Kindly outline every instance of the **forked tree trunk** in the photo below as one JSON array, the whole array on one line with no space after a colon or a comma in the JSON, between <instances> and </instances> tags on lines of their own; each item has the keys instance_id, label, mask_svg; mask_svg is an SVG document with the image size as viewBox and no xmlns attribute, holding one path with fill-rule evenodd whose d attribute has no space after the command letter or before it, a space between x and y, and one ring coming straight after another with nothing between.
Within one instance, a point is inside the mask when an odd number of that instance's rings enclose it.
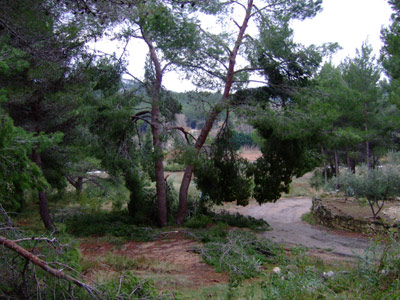
<instances>
[{"instance_id":1,"label":"forked tree trunk","mask_svg":"<svg viewBox=\"0 0 400 300\"><path fill-rule=\"evenodd\" d=\"M39 205L40 215L44 225L45 226L47 230L52 231L55 229L54 225L51 219L49 210L47 194L46 191L39 191L38 193L39 201ZM36 150L34 150L32 154L32 159L35 164L41 169L42 169L42 163L40 153Z\"/></svg>"},{"instance_id":2,"label":"forked tree trunk","mask_svg":"<svg viewBox=\"0 0 400 300\"><path fill-rule=\"evenodd\" d=\"M69 183L76 189L76 193L78 196L81 195L83 188L83 179L85 179L81 176L77 176L77 178L75 181L70 175L66 175L66 178Z\"/></svg>"},{"instance_id":3,"label":"forked tree trunk","mask_svg":"<svg viewBox=\"0 0 400 300\"><path fill-rule=\"evenodd\" d=\"M215 121L220 112L225 108L231 89L235 72L234 70L238 51L242 43L243 39L251 14L253 6L253 0L248 0L246 13L238 34L234 47L229 56L229 64L225 84L224 92L220 100L214 107L209 114L197 140L194 146L198 153L204 144L209 133L210 132ZM186 214L188 203L188 191L194 168L192 165L187 165L185 169L179 193L179 204L176 222L180 226L183 222Z\"/></svg>"}]
</instances>

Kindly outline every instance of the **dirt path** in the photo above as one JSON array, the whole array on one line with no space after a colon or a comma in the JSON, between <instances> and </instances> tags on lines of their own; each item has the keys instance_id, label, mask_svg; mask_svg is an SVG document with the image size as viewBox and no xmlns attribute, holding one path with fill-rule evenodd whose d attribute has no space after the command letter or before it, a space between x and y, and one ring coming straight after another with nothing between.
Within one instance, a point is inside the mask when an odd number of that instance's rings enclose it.
<instances>
[{"instance_id":1,"label":"dirt path","mask_svg":"<svg viewBox=\"0 0 400 300\"><path fill-rule=\"evenodd\" d=\"M299 198L281 199L274 203L268 203L261 205L253 203L245 207L230 207L228 210L232 212L237 212L257 218L261 218L265 220L272 226L273 230L263 233L262 236L269 238L277 242L292 245L296 245L301 244L311 249L322 250L338 255L352 257L363 253L368 246L369 241L360 235L339 231L333 231L310 225L300 220L301 216L310 211L312 203L312 199L307 197L297 197Z\"/></svg>"}]
</instances>

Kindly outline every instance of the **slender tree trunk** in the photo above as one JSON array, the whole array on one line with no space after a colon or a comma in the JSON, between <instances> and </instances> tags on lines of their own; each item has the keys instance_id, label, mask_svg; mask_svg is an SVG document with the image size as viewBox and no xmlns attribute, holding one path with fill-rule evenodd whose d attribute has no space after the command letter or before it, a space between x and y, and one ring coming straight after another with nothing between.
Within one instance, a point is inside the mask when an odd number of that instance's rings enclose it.
<instances>
[{"instance_id":1,"label":"slender tree trunk","mask_svg":"<svg viewBox=\"0 0 400 300\"><path fill-rule=\"evenodd\" d=\"M160 137L161 133L160 112L160 97L162 81L162 70L160 62L152 42L148 36L142 31L143 38L148 46L152 62L155 70L156 76L154 80L151 92L152 101L151 118L151 127L153 139L153 144L155 155L155 163L154 161L157 198L158 222L160 226L167 226L167 209L166 188L163 163L162 143Z\"/></svg>"},{"instance_id":2,"label":"slender tree trunk","mask_svg":"<svg viewBox=\"0 0 400 300\"><path fill-rule=\"evenodd\" d=\"M336 184L336 186L337 190L339 188L338 181L340 173L339 168L339 161L338 156L336 148L334 151L335 167Z\"/></svg>"},{"instance_id":3,"label":"slender tree trunk","mask_svg":"<svg viewBox=\"0 0 400 300\"><path fill-rule=\"evenodd\" d=\"M229 62L225 84L224 92L221 98L211 111L206 120L206 122L202 129L200 134L194 146L197 152L199 152L203 145L218 115L224 108L229 97L233 81L235 67L237 54L242 43L244 35L246 31L249 19L250 19L253 6L253 0L248 0L246 13L242 24L240 27L238 35L233 49L230 53ZM194 167L190 165L186 166L179 193L179 204L176 222L179 225L183 223L187 209L188 191L191 180Z\"/></svg>"},{"instance_id":4,"label":"slender tree trunk","mask_svg":"<svg viewBox=\"0 0 400 300\"><path fill-rule=\"evenodd\" d=\"M47 230L53 231L55 228L52 222L50 215L47 196L46 191L39 191L38 193L39 201L39 205L40 215L43 222ZM36 150L34 150L32 155L32 159L35 164L41 169L42 169L42 163L40 153Z\"/></svg>"},{"instance_id":5,"label":"slender tree trunk","mask_svg":"<svg viewBox=\"0 0 400 300\"><path fill-rule=\"evenodd\" d=\"M351 171L354 175L355 174L356 168L356 163L355 159L351 159Z\"/></svg>"},{"instance_id":6,"label":"slender tree trunk","mask_svg":"<svg viewBox=\"0 0 400 300\"><path fill-rule=\"evenodd\" d=\"M329 182L328 181L328 168L326 162L326 154L325 150L323 146L321 146L321 150L323 157L324 155L324 160L323 164L324 168L323 172L325 183Z\"/></svg>"},{"instance_id":7,"label":"slender tree trunk","mask_svg":"<svg viewBox=\"0 0 400 300\"><path fill-rule=\"evenodd\" d=\"M76 193L79 195L81 195L83 188L83 178L82 176L78 176L76 184Z\"/></svg>"},{"instance_id":8,"label":"slender tree trunk","mask_svg":"<svg viewBox=\"0 0 400 300\"><path fill-rule=\"evenodd\" d=\"M368 117L367 102L364 102L364 117L365 127L366 139L365 143L366 151L366 160L368 168L369 169L373 168L372 167L370 157L370 147L369 138L368 133L369 135L368 121Z\"/></svg>"},{"instance_id":9,"label":"slender tree trunk","mask_svg":"<svg viewBox=\"0 0 400 300\"><path fill-rule=\"evenodd\" d=\"M346 156L347 166L350 173L352 169L351 168L351 161L349 153L348 145L346 143L345 149L346 153Z\"/></svg>"}]
</instances>

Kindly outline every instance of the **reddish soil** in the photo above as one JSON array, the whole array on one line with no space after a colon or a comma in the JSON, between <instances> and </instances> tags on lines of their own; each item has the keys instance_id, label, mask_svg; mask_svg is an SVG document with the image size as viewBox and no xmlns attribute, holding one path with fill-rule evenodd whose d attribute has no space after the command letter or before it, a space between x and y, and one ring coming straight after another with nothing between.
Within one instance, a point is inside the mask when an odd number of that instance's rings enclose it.
<instances>
[{"instance_id":1,"label":"reddish soil","mask_svg":"<svg viewBox=\"0 0 400 300\"><path fill-rule=\"evenodd\" d=\"M191 288L191 289L219 283L228 283L228 275L224 273L216 273L212 267L203 262L200 256L192 251L201 244L186 238L183 233L178 232L174 232L163 238L149 242L140 242L130 241L118 247L106 242L101 242L94 239L81 243L79 247L82 253L83 257L89 260L96 260L110 253L121 256L126 256L132 259L143 259L152 264L153 266L145 264L134 271L139 277L149 275L156 273L162 273L168 277L168 283L164 282L155 282L156 285L164 289Z\"/></svg>"}]
</instances>

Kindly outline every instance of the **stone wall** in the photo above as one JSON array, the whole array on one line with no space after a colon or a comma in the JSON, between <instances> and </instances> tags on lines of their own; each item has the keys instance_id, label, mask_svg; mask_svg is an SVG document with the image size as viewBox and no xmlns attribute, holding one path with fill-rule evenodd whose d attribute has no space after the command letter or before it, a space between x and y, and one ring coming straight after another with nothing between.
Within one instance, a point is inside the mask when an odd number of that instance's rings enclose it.
<instances>
[{"instance_id":1,"label":"stone wall","mask_svg":"<svg viewBox=\"0 0 400 300\"><path fill-rule=\"evenodd\" d=\"M316 219L319 224L332 228L348 231L354 232L358 232L366 234L386 233L389 231L398 231L398 224L392 225L385 223L380 220L376 221L369 220L355 219L352 216L343 214L336 214L326 206L320 198L316 197L317 198L313 198L312 205L312 214Z\"/></svg>"}]
</instances>

